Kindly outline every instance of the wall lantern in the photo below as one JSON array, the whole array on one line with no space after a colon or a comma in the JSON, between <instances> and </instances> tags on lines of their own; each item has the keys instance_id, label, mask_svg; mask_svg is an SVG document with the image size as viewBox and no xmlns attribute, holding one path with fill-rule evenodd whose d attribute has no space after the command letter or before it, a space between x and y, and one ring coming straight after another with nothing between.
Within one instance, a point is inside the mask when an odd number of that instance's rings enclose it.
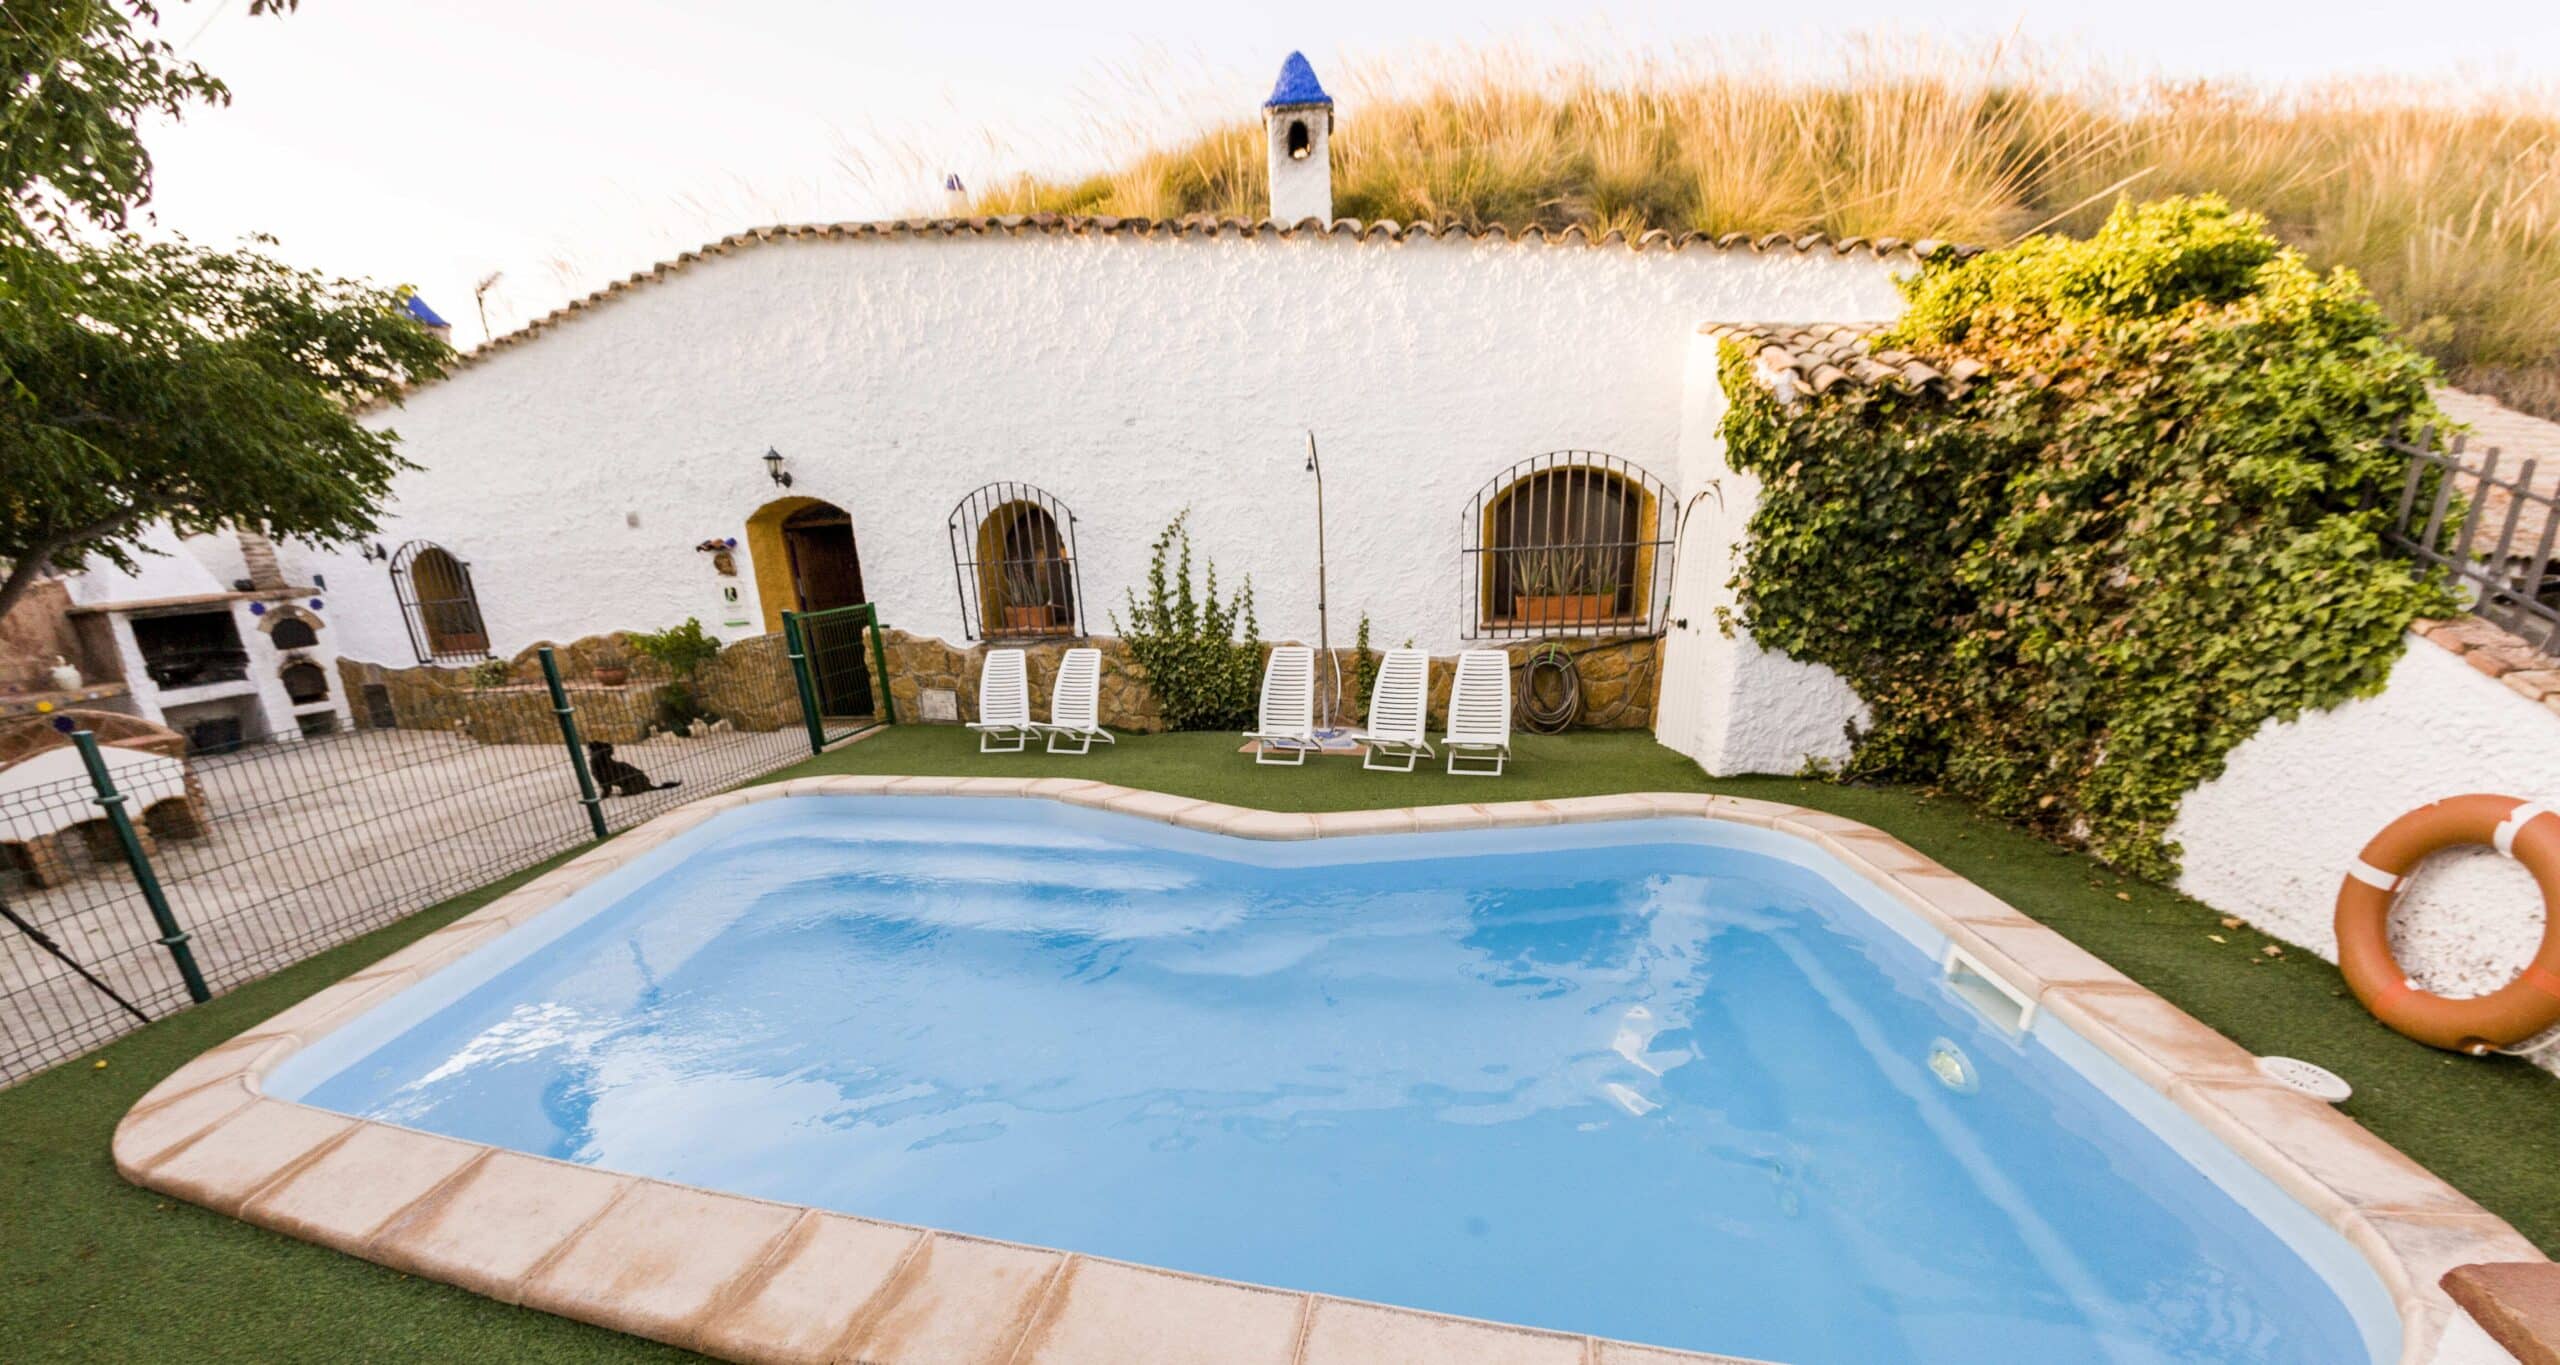
<instances>
[{"instance_id":1,"label":"wall lantern","mask_svg":"<svg viewBox=\"0 0 2560 1365\"><path fill-rule=\"evenodd\" d=\"M786 489L793 485L793 477L786 467L786 458L775 449L770 447L762 458L773 483Z\"/></svg>"}]
</instances>

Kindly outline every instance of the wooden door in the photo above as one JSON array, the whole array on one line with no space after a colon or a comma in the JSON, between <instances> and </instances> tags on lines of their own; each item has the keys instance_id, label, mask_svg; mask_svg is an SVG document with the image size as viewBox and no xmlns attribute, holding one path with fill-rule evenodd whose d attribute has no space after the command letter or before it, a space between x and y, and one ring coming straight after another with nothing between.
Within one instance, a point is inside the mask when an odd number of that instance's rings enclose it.
<instances>
[{"instance_id":1,"label":"wooden door","mask_svg":"<svg viewBox=\"0 0 2560 1365\"><path fill-rule=\"evenodd\" d=\"M791 571L796 609L806 614L865 602L857 547L848 513L823 503L792 514L782 526ZM811 624L806 641L822 714L834 716L868 716L875 711L862 632L832 620Z\"/></svg>"}]
</instances>

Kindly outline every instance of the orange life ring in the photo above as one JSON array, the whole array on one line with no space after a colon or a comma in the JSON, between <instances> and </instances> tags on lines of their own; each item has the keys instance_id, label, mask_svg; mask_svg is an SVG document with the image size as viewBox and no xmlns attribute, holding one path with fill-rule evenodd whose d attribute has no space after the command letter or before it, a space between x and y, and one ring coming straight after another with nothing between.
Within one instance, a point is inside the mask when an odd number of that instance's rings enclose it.
<instances>
[{"instance_id":1,"label":"orange life ring","mask_svg":"<svg viewBox=\"0 0 2560 1365\"><path fill-rule=\"evenodd\" d=\"M2560 1022L2560 809L2501 795L2475 794L2445 798L2402 815L2375 836L2349 867L2336 902L2335 923L2340 968L2358 1000L2384 1023L2418 1042L2477 1055L2525 1041ZM2424 991L2411 982L2391 953L2387 928L2390 911L2409 874L2432 852L2460 844L2485 844L2518 861L2535 877L2545 904L2545 927L2537 953L2519 976L2500 990L2481 997L2457 1000Z\"/></svg>"}]
</instances>

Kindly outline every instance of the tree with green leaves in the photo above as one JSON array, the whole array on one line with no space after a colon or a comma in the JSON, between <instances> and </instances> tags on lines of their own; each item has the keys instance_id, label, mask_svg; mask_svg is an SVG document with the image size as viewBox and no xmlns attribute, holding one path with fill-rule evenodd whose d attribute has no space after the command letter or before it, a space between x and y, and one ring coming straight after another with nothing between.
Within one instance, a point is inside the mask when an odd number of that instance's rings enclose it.
<instances>
[{"instance_id":1,"label":"tree with green leaves","mask_svg":"<svg viewBox=\"0 0 2560 1365\"><path fill-rule=\"evenodd\" d=\"M296 269L263 254L264 238L229 251L137 239L122 232L132 210L149 199L152 163L138 132L141 118L228 100L228 90L157 35L158 12L141 0L12 0L0 30L0 615L49 567L67 572L96 557L130 568L144 532L162 521L184 534L245 525L275 536L337 542L367 534L403 460L393 432L366 430L357 414L446 369L452 351L404 312L402 292ZM293 0L254 0L252 14L282 13Z\"/></svg>"}]
</instances>

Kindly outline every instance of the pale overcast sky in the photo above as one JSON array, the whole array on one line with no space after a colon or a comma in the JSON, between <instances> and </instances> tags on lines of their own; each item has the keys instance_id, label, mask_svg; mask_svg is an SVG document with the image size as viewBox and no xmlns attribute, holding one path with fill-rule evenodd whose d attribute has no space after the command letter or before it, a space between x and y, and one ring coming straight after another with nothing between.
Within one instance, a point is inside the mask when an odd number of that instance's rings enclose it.
<instances>
[{"instance_id":1,"label":"pale overcast sky","mask_svg":"<svg viewBox=\"0 0 2560 1365\"><path fill-rule=\"evenodd\" d=\"M1785 53L1824 51L1860 34L1987 42L2011 33L2130 72L2242 73L2277 82L2383 72L2507 82L2560 82L2560 0L2480 0L2432 8L2394 0L1812 0L1791 6L1732 0L1601 7L1495 0L1404 5L1313 0L1279 6L1205 2L853 4L824 0L310 0L285 19L251 19L248 0L164 1L164 32L233 87L236 102L156 133L156 227L214 243L269 232L289 259L329 271L413 284L473 341L472 282L499 270L488 323L501 332L601 283L739 227L937 211L940 173L953 169L974 183L1017 169L1076 170L1105 165L1121 147L1094 144L1094 116L1133 118L1167 140L1212 115L1251 115L1288 50L1301 47L1329 78L1354 61L1389 63L1433 44L1495 42L1562 54L1704 42Z\"/></svg>"}]
</instances>

